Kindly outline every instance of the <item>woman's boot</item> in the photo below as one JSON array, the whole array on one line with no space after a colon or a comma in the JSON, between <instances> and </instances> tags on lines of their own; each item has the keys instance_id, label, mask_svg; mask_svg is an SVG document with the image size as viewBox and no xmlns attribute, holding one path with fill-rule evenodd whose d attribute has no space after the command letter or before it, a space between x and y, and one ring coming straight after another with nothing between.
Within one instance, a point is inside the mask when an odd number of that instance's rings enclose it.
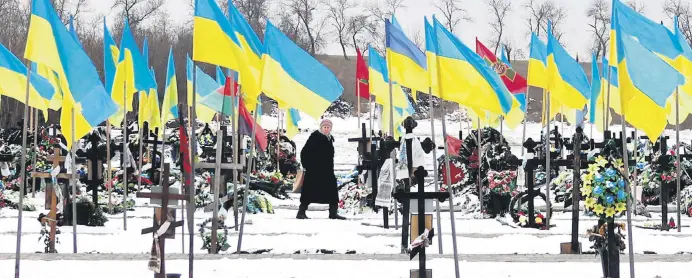
<instances>
[{"instance_id":1,"label":"woman's boot","mask_svg":"<svg viewBox=\"0 0 692 278\"><path fill-rule=\"evenodd\" d=\"M337 210L338 212L338 208L337 204L330 204L329 207L329 217L330 219L345 220L346 218L342 216L338 215Z\"/></svg>"},{"instance_id":2,"label":"woman's boot","mask_svg":"<svg viewBox=\"0 0 692 278\"><path fill-rule=\"evenodd\" d=\"M306 215L306 211L308 207L308 204L305 204L301 203L299 207L299 210L296 217L298 219L309 219Z\"/></svg>"}]
</instances>

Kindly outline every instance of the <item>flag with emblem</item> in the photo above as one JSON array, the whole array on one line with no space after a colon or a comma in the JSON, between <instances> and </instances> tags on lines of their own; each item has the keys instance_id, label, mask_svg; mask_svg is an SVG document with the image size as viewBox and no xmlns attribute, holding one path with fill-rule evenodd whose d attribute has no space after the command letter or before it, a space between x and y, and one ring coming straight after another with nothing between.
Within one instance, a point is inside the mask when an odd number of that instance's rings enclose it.
<instances>
[{"instance_id":1,"label":"flag with emblem","mask_svg":"<svg viewBox=\"0 0 692 278\"><path fill-rule=\"evenodd\" d=\"M476 38L476 50L477 54L483 58L499 75L509 91L513 94L526 92L527 88L527 82L525 78L519 74L508 65L502 61L484 45Z\"/></svg>"}]
</instances>

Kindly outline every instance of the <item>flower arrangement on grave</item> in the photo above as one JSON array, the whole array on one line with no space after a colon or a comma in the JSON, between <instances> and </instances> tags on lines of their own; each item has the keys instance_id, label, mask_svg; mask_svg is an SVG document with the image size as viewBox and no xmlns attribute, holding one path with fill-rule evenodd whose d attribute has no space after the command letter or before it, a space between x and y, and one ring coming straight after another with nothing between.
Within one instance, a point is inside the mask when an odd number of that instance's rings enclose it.
<instances>
[{"instance_id":1,"label":"flower arrangement on grave","mask_svg":"<svg viewBox=\"0 0 692 278\"><path fill-rule=\"evenodd\" d=\"M111 197L110 199L111 205L109 208L109 199L107 190L99 193L98 198L98 202L100 205L103 212L110 214L116 214L121 213L125 210L131 211L134 210L135 202L134 198L130 195L126 200L122 201L124 196L115 192L111 192Z\"/></svg>"},{"instance_id":2,"label":"flower arrangement on grave","mask_svg":"<svg viewBox=\"0 0 692 278\"><path fill-rule=\"evenodd\" d=\"M512 170L516 171L520 164L518 158L511 153L511 149L507 141L501 135L498 131L492 128L485 128L481 130L481 153L482 155L480 163L479 162L477 143L478 132L474 130L463 141L462 146L458 155L458 161L460 163L468 166L468 179L465 185L476 185L478 177L478 171L481 171L481 177L487 177L490 170L497 171ZM453 158L454 163L458 162Z\"/></svg>"},{"instance_id":3,"label":"flower arrangement on grave","mask_svg":"<svg viewBox=\"0 0 692 278\"><path fill-rule=\"evenodd\" d=\"M19 189L18 179L14 179L9 181L5 180L0 181L0 208L7 207L7 208L18 209L19 203L19 198L20 194ZM34 199L29 198L25 198L23 204L23 211L36 211L36 204Z\"/></svg>"},{"instance_id":4,"label":"flower arrangement on grave","mask_svg":"<svg viewBox=\"0 0 692 278\"><path fill-rule=\"evenodd\" d=\"M587 234L590 242L593 242L593 245L589 248L594 249L597 255L601 255L603 257L607 257L607 236L608 224L606 223L602 225L595 225L590 229L587 230ZM625 237L624 232L626 231L626 227L624 223L615 223L616 239L616 245L619 249L619 251L625 251L626 245L624 241Z\"/></svg>"},{"instance_id":5,"label":"flower arrangement on grave","mask_svg":"<svg viewBox=\"0 0 692 278\"><path fill-rule=\"evenodd\" d=\"M666 185L669 195L667 196L668 200L672 200L676 193L675 183L676 183L678 166L676 160L676 152L672 149L667 152L665 156L661 155L659 151L652 154L652 164L641 163L636 166L640 173L637 178L639 184L643 185L642 192L642 200L644 205L660 205L661 187ZM685 173L692 169L692 163L686 159L681 159L682 166L681 170L684 174L680 176L681 182L681 187L685 188L692 183L692 179Z\"/></svg>"},{"instance_id":6,"label":"flower arrangement on grave","mask_svg":"<svg viewBox=\"0 0 692 278\"><path fill-rule=\"evenodd\" d=\"M230 244L228 242L228 230L223 220L218 220L218 227L222 230L217 230L217 240L216 253L230 249ZM210 253L213 253L211 247L211 231L207 231L207 225L213 221L213 218L209 218L201 223L199 226L199 234L203 241L202 245L201 250L206 250Z\"/></svg>"},{"instance_id":7,"label":"flower arrangement on grave","mask_svg":"<svg viewBox=\"0 0 692 278\"><path fill-rule=\"evenodd\" d=\"M495 194L503 196L506 195L514 195L517 183L517 171L513 170L509 170L499 171L490 170L486 179L486 182L484 182L484 186L489 194Z\"/></svg>"},{"instance_id":8,"label":"flower arrangement on grave","mask_svg":"<svg viewBox=\"0 0 692 278\"><path fill-rule=\"evenodd\" d=\"M250 190L250 196L248 196L248 203L246 207L248 213L255 214L260 213L264 213L273 214L274 212L273 206L270 200L265 197L263 192L259 191Z\"/></svg>"},{"instance_id":9,"label":"flower arrangement on grave","mask_svg":"<svg viewBox=\"0 0 692 278\"><path fill-rule=\"evenodd\" d=\"M363 213L364 209L367 205L367 198L373 189L360 182L356 181L357 182L349 182L345 184L340 188L339 193L340 199L338 204L339 208L346 213L354 215L359 213Z\"/></svg>"},{"instance_id":10,"label":"flower arrangement on grave","mask_svg":"<svg viewBox=\"0 0 692 278\"><path fill-rule=\"evenodd\" d=\"M528 210L524 206L520 211L513 215L513 219L515 223L517 223L521 227L529 227L529 214ZM545 220L545 215L538 210L534 210L534 214L533 216L536 226L536 228L541 229L546 229Z\"/></svg>"},{"instance_id":11,"label":"flower arrangement on grave","mask_svg":"<svg viewBox=\"0 0 692 278\"><path fill-rule=\"evenodd\" d=\"M555 198L554 196L556 202L564 202L567 198L571 196L573 183L574 179L574 170L567 170L565 171L561 171L558 176L551 180L551 187L555 192Z\"/></svg>"},{"instance_id":12,"label":"flower arrangement on grave","mask_svg":"<svg viewBox=\"0 0 692 278\"><path fill-rule=\"evenodd\" d=\"M581 192L585 199L585 206L586 210L593 213L603 219L608 218L612 218L626 210L627 193L625 190L625 182L619 170L622 170L623 164L621 159L617 159L612 163L602 156L596 156L595 163L590 164L585 174L582 175L583 185Z\"/></svg>"},{"instance_id":13,"label":"flower arrangement on grave","mask_svg":"<svg viewBox=\"0 0 692 278\"><path fill-rule=\"evenodd\" d=\"M277 159L279 163L279 171L283 174L296 174L300 168L300 164L297 159L297 148L295 142L291 140L286 136L279 136L275 130L267 134L268 149L267 152L269 155L269 161L273 163L267 164L267 168L264 169L273 171L276 165ZM277 144L278 146L278 153L277 150Z\"/></svg>"},{"instance_id":14,"label":"flower arrangement on grave","mask_svg":"<svg viewBox=\"0 0 692 278\"><path fill-rule=\"evenodd\" d=\"M451 186L454 193L460 192L468 183L470 177L469 172L467 166L457 159L450 159L450 174L452 178L451 181ZM442 181L440 187L440 191L445 192L447 191L446 173L446 169L445 165L440 163L439 172L442 177Z\"/></svg>"}]
</instances>

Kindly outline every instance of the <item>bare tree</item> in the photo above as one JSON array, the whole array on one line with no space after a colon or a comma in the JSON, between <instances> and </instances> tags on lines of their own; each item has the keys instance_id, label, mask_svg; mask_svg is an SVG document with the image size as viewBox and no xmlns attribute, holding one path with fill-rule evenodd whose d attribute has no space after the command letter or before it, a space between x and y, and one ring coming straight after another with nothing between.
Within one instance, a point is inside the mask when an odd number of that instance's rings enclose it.
<instances>
[{"instance_id":1,"label":"bare tree","mask_svg":"<svg viewBox=\"0 0 692 278\"><path fill-rule=\"evenodd\" d=\"M406 7L404 4L404 0L385 0L383 4L379 1L369 2L366 8L371 16L370 21L367 25L367 30L370 36L369 41L369 45L376 49L379 53L384 53L385 44L384 31L381 24L387 19L391 19L393 15L395 15L397 11Z\"/></svg>"},{"instance_id":2,"label":"bare tree","mask_svg":"<svg viewBox=\"0 0 692 278\"><path fill-rule=\"evenodd\" d=\"M563 34L561 26L567 16L567 12L565 8L557 3L553 0L546 0L540 4L534 3L534 0L527 0L524 6L529 12L529 18L527 18L527 24L530 30L527 35L534 31L540 37L541 33L546 34L547 32L548 22L552 22L552 33L559 42Z\"/></svg>"},{"instance_id":3,"label":"bare tree","mask_svg":"<svg viewBox=\"0 0 692 278\"><path fill-rule=\"evenodd\" d=\"M445 22L444 23L450 32L454 33L455 27L463 20L470 22L473 21L472 18L467 15L467 11L461 7L461 0L436 0L435 5L436 7L442 14Z\"/></svg>"},{"instance_id":4,"label":"bare tree","mask_svg":"<svg viewBox=\"0 0 692 278\"><path fill-rule=\"evenodd\" d=\"M343 55L346 60L350 60L349 59L346 52L346 47L350 45L348 30L349 32L348 26L350 18L348 14L349 10L355 8L355 4L349 0L335 0L330 3L328 10L328 17L335 32L340 45L342 49Z\"/></svg>"},{"instance_id":5,"label":"bare tree","mask_svg":"<svg viewBox=\"0 0 692 278\"><path fill-rule=\"evenodd\" d=\"M595 53L598 58L607 54L610 37L609 35L611 19L611 9L606 0L594 0L588 8L586 12L587 17L589 17L589 23L590 31L592 34L592 45L589 49L591 53Z\"/></svg>"},{"instance_id":6,"label":"bare tree","mask_svg":"<svg viewBox=\"0 0 692 278\"><path fill-rule=\"evenodd\" d=\"M490 25L493 29L496 35L490 40L491 44L491 48L493 48L496 54L501 43L503 42L504 28L506 24L505 18L511 10L511 5L509 0L487 0L486 3L493 17L490 22Z\"/></svg>"},{"instance_id":7,"label":"bare tree","mask_svg":"<svg viewBox=\"0 0 692 278\"><path fill-rule=\"evenodd\" d=\"M23 1L19 0L0 0L0 12L3 16L0 17L0 38L0 42L16 56L20 57L24 50L26 43L25 39L27 35L29 23L29 13L28 7L24 5Z\"/></svg>"},{"instance_id":8,"label":"bare tree","mask_svg":"<svg viewBox=\"0 0 692 278\"><path fill-rule=\"evenodd\" d=\"M279 15L278 23L277 27L296 44L303 49L308 52L310 51L311 45L309 40L302 27L300 22L296 19L295 19L293 14L287 10L283 10Z\"/></svg>"},{"instance_id":9,"label":"bare tree","mask_svg":"<svg viewBox=\"0 0 692 278\"><path fill-rule=\"evenodd\" d=\"M316 15L322 4L316 0L288 0L285 4L286 10L296 16L302 26L302 31L306 34L310 44L308 51L311 55L315 55L319 49L324 43L324 36L323 31L326 24L326 19L318 19Z\"/></svg>"},{"instance_id":10,"label":"bare tree","mask_svg":"<svg viewBox=\"0 0 692 278\"><path fill-rule=\"evenodd\" d=\"M692 9L689 2L683 2L679 0L667 0L663 5L663 9L666 15L671 19L678 18L678 27L681 33L686 39L690 43L692 44Z\"/></svg>"},{"instance_id":11,"label":"bare tree","mask_svg":"<svg viewBox=\"0 0 692 278\"><path fill-rule=\"evenodd\" d=\"M637 0L631 0L625 3L627 5L638 13L645 14L644 10L645 12L646 7L644 3L639 4Z\"/></svg>"},{"instance_id":12,"label":"bare tree","mask_svg":"<svg viewBox=\"0 0 692 278\"><path fill-rule=\"evenodd\" d=\"M129 24L132 29L136 29L139 24L143 21L152 16L158 11L165 2L165 0L115 0L111 8L116 10L119 9L120 11L117 18L124 18L128 19ZM117 30L119 26L115 28Z\"/></svg>"},{"instance_id":13,"label":"bare tree","mask_svg":"<svg viewBox=\"0 0 692 278\"><path fill-rule=\"evenodd\" d=\"M240 13L243 14L248 22L260 39L263 39L264 30L266 22L265 19L268 15L270 0L233 0L233 4L237 7Z\"/></svg>"},{"instance_id":14,"label":"bare tree","mask_svg":"<svg viewBox=\"0 0 692 278\"><path fill-rule=\"evenodd\" d=\"M504 48L505 54L507 58L511 61L514 60L522 59L526 58L524 50L518 47L516 47L516 45L513 41L506 38L505 39L502 43L502 45Z\"/></svg>"},{"instance_id":15,"label":"bare tree","mask_svg":"<svg viewBox=\"0 0 692 278\"><path fill-rule=\"evenodd\" d=\"M71 15L77 22L82 12L87 12L87 0L51 0L51 2L63 24L67 24Z\"/></svg>"},{"instance_id":16,"label":"bare tree","mask_svg":"<svg viewBox=\"0 0 692 278\"><path fill-rule=\"evenodd\" d=\"M357 14L350 17L347 22L348 33L351 35L352 43L353 46L363 50L367 47L359 46L358 39L357 39L360 35L368 30L369 20L369 15L365 14Z\"/></svg>"},{"instance_id":17,"label":"bare tree","mask_svg":"<svg viewBox=\"0 0 692 278\"><path fill-rule=\"evenodd\" d=\"M425 42L426 44L425 35L419 30L415 32L414 32L412 38L411 36L411 41L420 49L425 50Z\"/></svg>"}]
</instances>

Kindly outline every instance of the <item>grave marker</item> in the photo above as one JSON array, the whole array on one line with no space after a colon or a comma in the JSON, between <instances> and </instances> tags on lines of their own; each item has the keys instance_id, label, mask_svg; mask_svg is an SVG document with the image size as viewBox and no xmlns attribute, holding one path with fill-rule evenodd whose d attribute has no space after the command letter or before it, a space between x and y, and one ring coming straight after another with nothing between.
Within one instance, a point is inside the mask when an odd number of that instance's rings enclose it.
<instances>
[{"instance_id":1,"label":"grave marker","mask_svg":"<svg viewBox=\"0 0 692 278\"><path fill-rule=\"evenodd\" d=\"M183 227L183 221L177 221L173 218L169 219L170 210L168 207L170 200L179 200L184 202L188 196L181 194L171 194L169 184L169 164L165 163L162 178L162 189L161 193L149 193L137 192L136 196L142 198L159 199L161 203L161 208L155 208L154 215L153 226L142 230L142 234L153 233L152 256L149 262L149 266L155 273L154 278L166 278L165 261L165 238L174 238L175 234L175 227ZM153 260L160 260L160 263Z\"/></svg>"},{"instance_id":2,"label":"grave marker","mask_svg":"<svg viewBox=\"0 0 692 278\"><path fill-rule=\"evenodd\" d=\"M71 177L64 173L59 173L55 176L55 180L53 180L53 175L49 172L32 172L31 178L48 179L51 181L52 186L46 186L45 191L45 207L50 210L48 217L50 222L49 245L49 253L55 253L56 224L57 212L57 196L55 191L55 187L60 187L56 179L68 179ZM66 156L60 156L60 151L59 147L54 147L52 156L47 157L47 160L52 161L53 171L60 168L60 163L66 160Z\"/></svg>"}]
</instances>

